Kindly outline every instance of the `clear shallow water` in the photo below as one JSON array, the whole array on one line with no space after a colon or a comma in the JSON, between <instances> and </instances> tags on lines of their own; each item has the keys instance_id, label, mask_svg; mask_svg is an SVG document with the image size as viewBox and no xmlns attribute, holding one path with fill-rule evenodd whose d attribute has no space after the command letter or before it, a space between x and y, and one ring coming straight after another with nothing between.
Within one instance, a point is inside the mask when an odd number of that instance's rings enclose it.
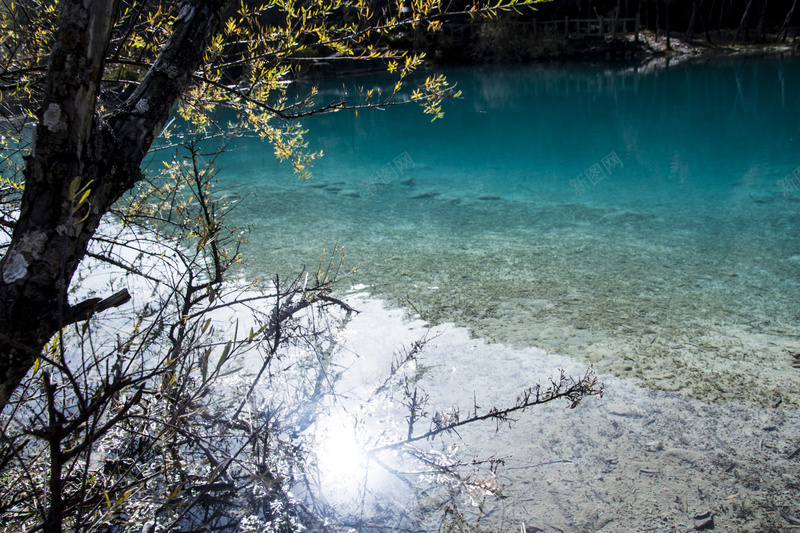
<instances>
[{"instance_id":1,"label":"clear shallow water","mask_svg":"<svg viewBox=\"0 0 800 533\"><path fill-rule=\"evenodd\" d=\"M487 531L515 531L570 532L690 531L703 522L694 517L712 515L715 531L779 531L792 523L782 516L798 517L797 482L800 467L791 455L800 443L800 418L796 409L758 409L735 401L712 405L672 392L658 392L639 387L633 380L603 376L607 394L601 399L589 398L573 411L565 410L565 402L553 402L516 415L512 427L490 423L461 427L457 436L445 436L441 441L417 443L422 449L442 450L452 459L465 461L460 473L465 479L491 481L502 487L503 498L486 497L478 490L465 490L456 499L463 513ZM364 488L385 507L400 510L406 519L422 518L423 531L440 530L444 511L451 504L445 481L424 475L430 470L389 452L368 464L358 461L358 445L369 448L404 432L406 420L402 401L378 402L370 394L387 371L391 350L426 335L429 340L419 364L431 370L414 383L429 395L429 410L446 410L460 405L462 416L477 401L482 407L508 405L515 394L539 380L543 383L560 368L572 376L581 375L587 367L571 359L532 348L512 348L471 338L465 329L443 324L432 329L421 320L403 320L403 310L385 308L382 303L357 292L346 297L363 312L349 322L342 339L347 371L337 386L340 395L331 405L321 433L323 471L334 474L322 482L322 493L341 511L363 503L360 493ZM471 461L490 457L504 459L495 476L487 463L476 464ZM424 490L415 497L407 488L422 483ZM413 377L416 369L410 367L406 376ZM420 517L420 506L428 512Z\"/></svg>"},{"instance_id":2,"label":"clear shallow water","mask_svg":"<svg viewBox=\"0 0 800 533\"><path fill-rule=\"evenodd\" d=\"M223 185L256 192L235 214L237 223L254 225L248 259L248 276L295 272L304 264L314 269L322 249L344 244L349 265L359 265L354 282L368 284L371 294L415 311L426 320L467 326L474 336L519 347L535 346L593 363L600 371L642 379L653 388L686 391L703 400L747 400L763 406L800 404L800 372L796 365L800 258L800 190L786 196L778 182L800 164L800 61L770 60L727 60L638 71L592 67L503 67L446 71L464 93L464 99L445 104L446 118L433 123L418 109L407 107L314 117L305 123L311 148L325 150L310 182L299 182L288 167L275 162L271 147L250 140L245 149L227 154L221 162ZM354 86L391 86L391 79L373 76L368 79L349 78L322 86L319 101L333 100Z\"/></svg>"}]
</instances>

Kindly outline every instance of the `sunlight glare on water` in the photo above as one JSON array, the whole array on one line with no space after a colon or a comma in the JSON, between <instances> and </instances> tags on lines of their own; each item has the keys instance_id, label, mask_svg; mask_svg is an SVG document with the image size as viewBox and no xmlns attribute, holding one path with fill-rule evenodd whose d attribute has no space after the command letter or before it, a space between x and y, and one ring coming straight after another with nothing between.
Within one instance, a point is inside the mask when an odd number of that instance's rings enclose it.
<instances>
[{"instance_id":1,"label":"sunlight glare on water","mask_svg":"<svg viewBox=\"0 0 800 533\"><path fill-rule=\"evenodd\" d=\"M325 417L322 422L317 428L316 447L316 454L323 487L329 492L337 492L337 497L344 501L357 501L360 482L364 480L366 474L367 462L363 439L358 438L355 419L349 414L342 412L334 412Z\"/></svg>"}]
</instances>

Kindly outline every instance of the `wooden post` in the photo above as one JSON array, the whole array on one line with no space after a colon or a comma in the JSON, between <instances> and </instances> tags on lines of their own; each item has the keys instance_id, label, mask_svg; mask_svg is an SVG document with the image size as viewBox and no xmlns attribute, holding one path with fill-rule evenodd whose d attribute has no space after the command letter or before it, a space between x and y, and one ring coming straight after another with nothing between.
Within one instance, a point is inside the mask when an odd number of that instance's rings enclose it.
<instances>
[{"instance_id":1,"label":"wooden post","mask_svg":"<svg viewBox=\"0 0 800 533\"><path fill-rule=\"evenodd\" d=\"M635 42L639 42L640 21L640 15L637 11L637 13L635 17Z\"/></svg>"}]
</instances>

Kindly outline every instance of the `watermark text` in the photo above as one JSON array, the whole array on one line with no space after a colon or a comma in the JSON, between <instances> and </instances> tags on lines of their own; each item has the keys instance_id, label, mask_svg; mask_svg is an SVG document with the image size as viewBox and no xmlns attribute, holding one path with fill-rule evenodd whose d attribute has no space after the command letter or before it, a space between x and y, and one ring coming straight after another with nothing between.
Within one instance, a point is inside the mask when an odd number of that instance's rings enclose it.
<instances>
[{"instance_id":1,"label":"watermark text","mask_svg":"<svg viewBox=\"0 0 800 533\"><path fill-rule=\"evenodd\" d=\"M787 197L791 195L793 191L800 189L800 165L791 172L783 178L778 180L777 183L782 188L783 196Z\"/></svg>"},{"instance_id":2,"label":"watermark text","mask_svg":"<svg viewBox=\"0 0 800 533\"><path fill-rule=\"evenodd\" d=\"M390 162L380 168L367 179L361 181L367 192L368 196L370 196L383 186L387 185L397 179L404 174L406 170L414 167L415 163L406 151L396 157Z\"/></svg>"},{"instance_id":3,"label":"watermark text","mask_svg":"<svg viewBox=\"0 0 800 533\"><path fill-rule=\"evenodd\" d=\"M594 187L598 183L604 179L612 175L614 171L624 166L621 160L615 152L611 152L599 161L593 164L577 177L569 182L577 197L584 194L588 188Z\"/></svg>"}]
</instances>

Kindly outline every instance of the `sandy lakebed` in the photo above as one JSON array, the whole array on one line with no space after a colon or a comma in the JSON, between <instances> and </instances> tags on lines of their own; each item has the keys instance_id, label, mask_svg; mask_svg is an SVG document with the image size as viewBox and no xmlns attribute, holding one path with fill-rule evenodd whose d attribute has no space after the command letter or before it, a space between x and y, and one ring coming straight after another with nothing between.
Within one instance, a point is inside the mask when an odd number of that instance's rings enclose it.
<instances>
[{"instance_id":1,"label":"sandy lakebed","mask_svg":"<svg viewBox=\"0 0 800 533\"><path fill-rule=\"evenodd\" d=\"M503 486L503 498L484 502L482 524L488 531L519 531L523 525L527 532L640 531L788 531L800 527L800 504L797 497L800 486L800 418L793 408L765 408L739 401L712 403L690 398L685 392L654 391L644 381L601 374L605 396L588 398L575 410L566 409L566 402L556 402L524 412L510 428L496 429L492 423L461 430L465 455L505 457L497 479ZM567 355L556 355L537 348L516 348L472 338L467 329L448 324L433 327L358 291L348 299L361 312L346 326L344 346L352 353L370 355L357 363L379 374L379 360L387 361L395 350L427 334L430 339L421 361L435 370L419 385L430 395L430 408L470 407L475 399L483 406L511 403L520 391L563 370L574 377L586 371L587 364Z\"/></svg>"}]
</instances>

